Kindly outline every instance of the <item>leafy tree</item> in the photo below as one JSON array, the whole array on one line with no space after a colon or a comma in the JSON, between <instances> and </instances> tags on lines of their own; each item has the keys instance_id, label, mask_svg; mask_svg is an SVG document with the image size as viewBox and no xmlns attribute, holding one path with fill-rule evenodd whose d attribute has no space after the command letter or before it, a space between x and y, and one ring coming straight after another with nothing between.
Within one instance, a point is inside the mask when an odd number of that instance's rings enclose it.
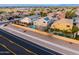
<instances>
[{"instance_id":1,"label":"leafy tree","mask_svg":"<svg viewBox=\"0 0 79 59\"><path fill-rule=\"evenodd\" d=\"M74 38L74 33L78 32L79 30L79 28L77 26L73 25L72 30L71 30Z\"/></svg>"},{"instance_id":2,"label":"leafy tree","mask_svg":"<svg viewBox=\"0 0 79 59\"><path fill-rule=\"evenodd\" d=\"M35 15L34 11L32 10L29 16Z\"/></svg>"},{"instance_id":3,"label":"leafy tree","mask_svg":"<svg viewBox=\"0 0 79 59\"><path fill-rule=\"evenodd\" d=\"M40 12L41 17L43 17L47 16L47 13Z\"/></svg>"},{"instance_id":4,"label":"leafy tree","mask_svg":"<svg viewBox=\"0 0 79 59\"><path fill-rule=\"evenodd\" d=\"M50 9L48 13L52 13L52 9L51 11Z\"/></svg>"},{"instance_id":5,"label":"leafy tree","mask_svg":"<svg viewBox=\"0 0 79 59\"><path fill-rule=\"evenodd\" d=\"M65 17L70 19L71 18L76 16L75 12L77 11L75 9L71 9L71 10L66 11Z\"/></svg>"},{"instance_id":6,"label":"leafy tree","mask_svg":"<svg viewBox=\"0 0 79 59\"><path fill-rule=\"evenodd\" d=\"M4 11L0 11L0 14L5 13Z\"/></svg>"},{"instance_id":7,"label":"leafy tree","mask_svg":"<svg viewBox=\"0 0 79 59\"><path fill-rule=\"evenodd\" d=\"M73 25L72 29L72 33L74 33L78 31L79 31L79 28L77 26Z\"/></svg>"},{"instance_id":8,"label":"leafy tree","mask_svg":"<svg viewBox=\"0 0 79 59\"><path fill-rule=\"evenodd\" d=\"M35 7L34 9L33 7L32 11L36 11Z\"/></svg>"},{"instance_id":9,"label":"leafy tree","mask_svg":"<svg viewBox=\"0 0 79 59\"><path fill-rule=\"evenodd\" d=\"M44 8L41 8L41 11L44 11Z\"/></svg>"}]
</instances>

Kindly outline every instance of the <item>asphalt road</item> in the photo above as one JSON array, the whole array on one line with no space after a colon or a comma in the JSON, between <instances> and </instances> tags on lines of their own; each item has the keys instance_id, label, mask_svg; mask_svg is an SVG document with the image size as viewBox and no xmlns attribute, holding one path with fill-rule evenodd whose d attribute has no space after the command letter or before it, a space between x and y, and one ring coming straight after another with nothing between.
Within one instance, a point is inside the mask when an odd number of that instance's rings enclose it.
<instances>
[{"instance_id":1,"label":"asphalt road","mask_svg":"<svg viewBox=\"0 0 79 59\"><path fill-rule=\"evenodd\" d=\"M6 49L5 45L4 45L0 43L0 55L13 55L12 51L11 53L8 49Z\"/></svg>"},{"instance_id":2,"label":"asphalt road","mask_svg":"<svg viewBox=\"0 0 79 59\"><path fill-rule=\"evenodd\" d=\"M12 53L16 55L17 53L18 55L21 54L19 55L24 54L28 54L26 55L31 54L33 53L31 53L28 51L27 51L23 48L17 44L10 40L5 37L0 37L0 43L4 45L6 49L7 49Z\"/></svg>"},{"instance_id":3,"label":"asphalt road","mask_svg":"<svg viewBox=\"0 0 79 59\"><path fill-rule=\"evenodd\" d=\"M2 29L17 36L23 38L23 39L34 43L40 46L42 46L53 51L55 51L62 54L67 55L75 55L73 54L79 55L79 44L73 44L75 43L71 44L70 43L60 39L59 37L59 39L55 37L51 37L39 34L28 30L29 31L24 32L24 29L18 28L14 26L12 26L11 24L5 27L0 28ZM47 51L48 51L48 50L47 49Z\"/></svg>"},{"instance_id":4,"label":"asphalt road","mask_svg":"<svg viewBox=\"0 0 79 59\"><path fill-rule=\"evenodd\" d=\"M34 55L32 54L36 55L34 54L41 55L59 55L61 54L54 51L50 50L46 48L33 43L22 38L16 36L1 29L0 30L0 35L5 36L2 38L1 36L0 41L0 43L5 45L10 51L11 52L14 54L20 55L18 54L23 55ZM5 38L4 39L4 37L5 37ZM27 39L27 38L26 37L26 39Z\"/></svg>"}]
</instances>

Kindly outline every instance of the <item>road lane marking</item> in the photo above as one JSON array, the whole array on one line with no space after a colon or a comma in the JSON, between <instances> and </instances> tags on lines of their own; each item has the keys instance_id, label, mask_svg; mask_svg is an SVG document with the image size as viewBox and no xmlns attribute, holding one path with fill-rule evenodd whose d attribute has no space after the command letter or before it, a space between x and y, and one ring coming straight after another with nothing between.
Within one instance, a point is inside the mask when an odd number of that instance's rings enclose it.
<instances>
[{"instance_id":1,"label":"road lane marking","mask_svg":"<svg viewBox=\"0 0 79 59\"><path fill-rule=\"evenodd\" d=\"M53 54L52 52L50 52L44 49L41 49L40 47L34 45L31 45L34 46L40 49L45 51L47 52ZM21 40L21 41L26 42L24 40ZM15 35L14 37L18 38ZM12 34L11 36L13 36ZM4 29L3 29L4 30ZM19 39L20 40L20 39ZM29 44L29 43L28 44Z\"/></svg>"},{"instance_id":2,"label":"road lane marking","mask_svg":"<svg viewBox=\"0 0 79 59\"><path fill-rule=\"evenodd\" d=\"M9 51L15 55L17 54L15 53L8 48L6 48L8 47L3 44L1 42L0 45L2 46Z\"/></svg>"},{"instance_id":3,"label":"road lane marking","mask_svg":"<svg viewBox=\"0 0 79 59\"><path fill-rule=\"evenodd\" d=\"M27 52L27 51L36 55L37 54L27 49L20 45L16 43L11 40L8 39L8 38L1 36L4 38L8 41L15 44L16 45L22 48Z\"/></svg>"},{"instance_id":4,"label":"road lane marking","mask_svg":"<svg viewBox=\"0 0 79 59\"><path fill-rule=\"evenodd\" d=\"M43 42L48 43L46 44L50 44L59 48L61 48L67 51L73 52L74 53L79 54L79 51L74 50L60 45L53 43L50 42L39 38L34 36L29 35L19 31L11 29L12 28L8 28L9 30L14 31L18 33L29 37L40 41Z\"/></svg>"}]
</instances>

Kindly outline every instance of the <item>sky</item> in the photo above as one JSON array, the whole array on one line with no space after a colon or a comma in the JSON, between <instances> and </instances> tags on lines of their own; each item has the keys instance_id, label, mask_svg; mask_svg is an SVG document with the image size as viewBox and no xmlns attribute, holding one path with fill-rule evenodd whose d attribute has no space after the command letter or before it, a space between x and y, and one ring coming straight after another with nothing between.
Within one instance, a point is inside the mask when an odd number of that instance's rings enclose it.
<instances>
[{"instance_id":1,"label":"sky","mask_svg":"<svg viewBox=\"0 0 79 59\"><path fill-rule=\"evenodd\" d=\"M79 6L79 0L0 0L0 7L13 6Z\"/></svg>"},{"instance_id":2,"label":"sky","mask_svg":"<svg viewBox=\"0 0 79 59\"><path fill-rule=\"evenodd\" d=\"M0 0L0 4L21 4L19 3L24 4L63 4L61 3L66 4L79 4L79 0Z\"/></svg>"}]
</instances>

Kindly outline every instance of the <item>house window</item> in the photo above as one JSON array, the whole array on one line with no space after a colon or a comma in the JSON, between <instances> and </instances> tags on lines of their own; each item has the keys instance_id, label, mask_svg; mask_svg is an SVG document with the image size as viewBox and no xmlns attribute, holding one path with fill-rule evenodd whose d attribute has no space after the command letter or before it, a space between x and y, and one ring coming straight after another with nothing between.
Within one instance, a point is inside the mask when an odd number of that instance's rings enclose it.
<instances>
[{"instance_id":1,"label":"house window","mask_svg":"<svg viewBox=\"0 0 79 59\"><path fill-rule=\"evenodd\" d=\"M45 21L42 22L45 23Z\"/></svg>"},{"instance_id":2,"label":"house window","mask_svg":"<svg viewBox=\"0 0 79 59\"><path fill-rule=\"evenodd\" d=\"M67 25L67 27L70 27L70 25Z\"/></svg>"},{"instance_id":3,"label":"house window","mask_svg":"<svg viewBox=\"0 0 79 59\"><path fill-rule=\"evenodd\" d=\"M35 24L37 23L35 22L34 22Z\"/></svg>"},{"instance_id":4,"label":"house window","mask_svg":"<svg viewBox=\"0 0 79 59\"><path fill-rule=\"evenodd\" d=\"M72 23L75 25L76 25L76 23Z\"/></svg>"}]
</instances>

